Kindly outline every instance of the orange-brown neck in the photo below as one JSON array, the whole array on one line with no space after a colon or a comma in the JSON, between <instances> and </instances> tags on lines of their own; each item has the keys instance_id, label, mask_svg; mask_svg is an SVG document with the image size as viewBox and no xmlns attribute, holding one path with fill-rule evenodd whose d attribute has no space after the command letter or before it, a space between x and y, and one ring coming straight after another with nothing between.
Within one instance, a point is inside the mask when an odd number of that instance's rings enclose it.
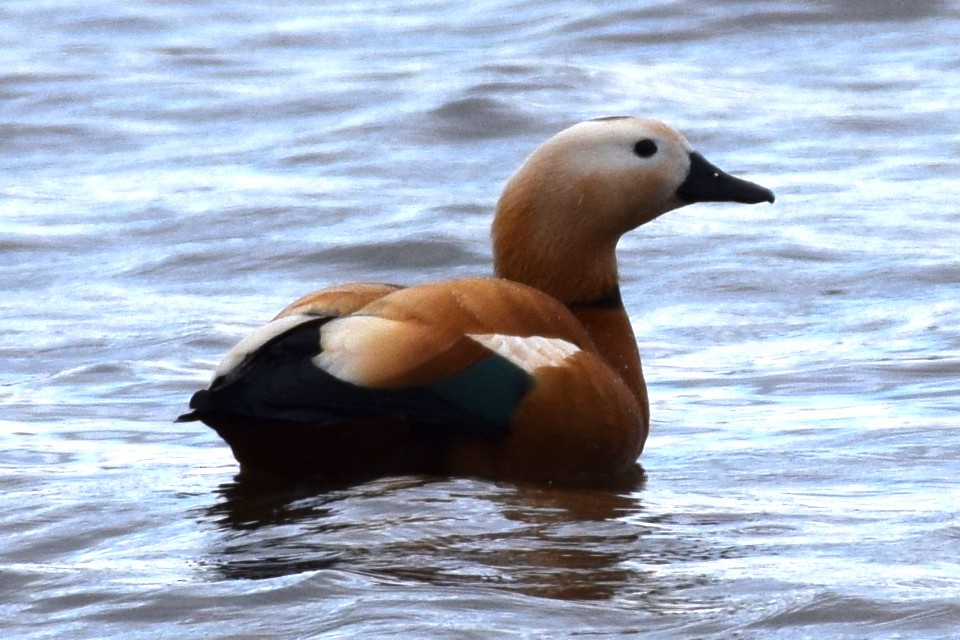
<instances>
[{"instance_id":1,"label":"orange-brown neck","mask_svg":"<svg viewBox=\"0 0 960 640\"><path fill-rule=\"evenodd\" d=\"M499 277L519 282L536 288L567 304L594 302L616 290L618 282L616 247L619 236L611 233L601 233L588 227L578 230L576 226L584 226L580 218L591 216L591 211L565 211L563 207L555 206L552 215L544 215L543 207L553 199L548 195L521 198L522 189L507 189L501 199L492 229L495 274Z\"/></svg>"},{"instance_id":2,"label":"orange-brown neck","mask_svg":"<svg viewBox=\"0 0 960 640\"><path fill-rule=\"evenodd\" d=\"M647 417L649 413L646 387L644 382L638 349L631 324L620 299L616 255L616 239L606 240L568 233L557 233L556 229L538 230L531 222L532 211L525 211L523 202L513 201L505 197L502 201L492 231L496 276L536 287L565 304L589 332L602 356L632 390Z\"/></svg>"},{"instance_id":3,"label":"orange-brown neck","mask_svg":"<svg viewBox=\"0 0 960 640\"><path fill-rule=\"evenodd\" d=\"M615 304L599 305L571 305L570 310L587 330L602 356L634 393L644 414L644 424L649 422L649 404L647 391L642 371L640 356L635 336L628 316L618 298Z\"/></svg>"},{"instance_id":4,"label":"orange-brown neck","mask_svg":"<svg viewBox=\"0 0 960 640\"><path fill-rule=\"evenodd\" d=\"M508 184L500 200L492 232L496 276L534 287L564 303L588 331L602 356L630 388L648 417L647 395L634 333L620 299L616 247L620 234L615 223L606 225L596 218L598 203L604 202L589 181L566 181L556 190L548 190L540 183L530 179L530 173L521 171Z\"/></svg>"}]
</instances>

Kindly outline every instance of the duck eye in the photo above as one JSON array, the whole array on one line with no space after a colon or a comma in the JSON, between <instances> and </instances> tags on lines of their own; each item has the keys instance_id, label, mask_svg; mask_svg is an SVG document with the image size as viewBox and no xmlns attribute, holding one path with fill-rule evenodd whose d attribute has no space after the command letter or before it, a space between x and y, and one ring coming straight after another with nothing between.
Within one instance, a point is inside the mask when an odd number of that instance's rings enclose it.
<instances>
[{"instance_id":1,"label":"duck eye","mask_svg":"<svg viewBox=\"0 0 960 640\"><path fill-rule=\"evenodd\" d=\"M636 155L642 158L648 158L654 155L658 151L658 147L655 141L646 137L636 143L633 150Z\"/></svg>"}]
</instances>

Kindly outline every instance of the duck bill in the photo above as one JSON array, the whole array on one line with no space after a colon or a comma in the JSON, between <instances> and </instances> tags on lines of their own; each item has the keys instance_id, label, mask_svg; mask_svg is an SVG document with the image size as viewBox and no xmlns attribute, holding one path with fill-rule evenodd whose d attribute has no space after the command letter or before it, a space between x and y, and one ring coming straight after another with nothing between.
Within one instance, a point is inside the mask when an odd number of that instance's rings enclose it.
<instances>
[{"instance_id":1,"label":"duck bill","mask_svg":"<svg viewBox=\"0 0 960 640\"><path fill-rule=\"evenodd\" d=\"M748 204L764 202L774 203L775 197L771 190L749 181L738 178L728 174L707 161L701 154L694 152L690 154L690 168L686 178L677 191L678 197L686 204L701 202L734 202Z\"/></svg>"}]
</instances>

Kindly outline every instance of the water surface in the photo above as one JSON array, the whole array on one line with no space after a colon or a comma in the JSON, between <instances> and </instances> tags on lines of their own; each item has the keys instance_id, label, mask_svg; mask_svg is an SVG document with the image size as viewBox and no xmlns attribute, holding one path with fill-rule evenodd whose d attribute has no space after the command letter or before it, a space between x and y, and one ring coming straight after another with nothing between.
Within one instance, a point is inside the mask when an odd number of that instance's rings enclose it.
<instances>
[{"instance_id":1,"label":"water surface","mask_svg":"<svg viewBox=\"0 0 960 640\"><path fill-rule=\"evenodd\" d=\"M960 5L953 1L529 2L413 2L394 10L377 3L62 2L5 2L0 15L0 246L3 304L0 308L0 610L4 637L566 637L952 638L960 616L959 454L960 264L957 248L960 136ZM234 342L296 297L322 285L357 279L408 283L489 272L488 224L500 187L526 154L553 132L584 118L624 113L657 116L679 127L712 162L775 189L775 206L700 205L669 214L624 239L620 252L624 296L641 346L653 405L654 429L642 459L646 481L621 492L573 491L453 478L390 478L353 487L275 486L237 482L230 450L202 425L171 423Z\"/></svg>"}]
</instances>

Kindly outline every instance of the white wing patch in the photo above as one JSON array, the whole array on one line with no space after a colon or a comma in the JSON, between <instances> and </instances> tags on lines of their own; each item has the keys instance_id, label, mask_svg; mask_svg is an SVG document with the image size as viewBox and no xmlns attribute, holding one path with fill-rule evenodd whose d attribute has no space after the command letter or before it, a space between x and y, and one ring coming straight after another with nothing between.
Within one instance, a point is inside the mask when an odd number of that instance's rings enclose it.
<instances>
[{"instance_id":1,"label":"white wing patch","mask_svg":"<svg viewBox=\"0 0 960 640\"><path fill-rule=\"evenodd\" d=\"M339 319L331 322L324 326L321 331L323 351L312 359L313 364L341 380L357 384L364 384L369 376L368 370L371 366L369 354L383 352L384 335L397 323L372 316L360 316Z\"/></svg>"},{"instance_id":2,"label":"white wing patch","mask_svg":"<svg viewBox=\"0 0 960 640\"><path fill-rule=\"evenodd\" d=\"M261 348L268 342L285 332L305 322L316 320L316 316L296 315L291 315L274 320L258 328L244 338L231 349L219 365L213 375L214 380L228 374L242 362L247 356Z\"/></svg>"},{"instance_id":3,"label":"white wing patch","mask_svg":"<svg viewBox=\"0 0 960 640\"><path fill-rule=\"evenodd\" d=\"M441 350L449 346L451 340L438 340L438 335L431 327L419 323L396 321L373 316L350 316L331 321L321 328L322 352L312 359L313 364L341 380L355 384L371 387L391 386L403 379L405 373L421 364Z\"/></svg>"},{"instance_id":4,"label":"white wing patch","mask_svg":"<svg viewBox=\"0 0 960 640\"><path fill-rule=\"evenodd\" d=\"M571 342L558 338L550 338L539 336L517 336L498 334L468 334L469 338L496 353L531 374L537 369L548 366L559 366L569 357L580 352L580 348Z\"/></svg>"}]
</instances>

